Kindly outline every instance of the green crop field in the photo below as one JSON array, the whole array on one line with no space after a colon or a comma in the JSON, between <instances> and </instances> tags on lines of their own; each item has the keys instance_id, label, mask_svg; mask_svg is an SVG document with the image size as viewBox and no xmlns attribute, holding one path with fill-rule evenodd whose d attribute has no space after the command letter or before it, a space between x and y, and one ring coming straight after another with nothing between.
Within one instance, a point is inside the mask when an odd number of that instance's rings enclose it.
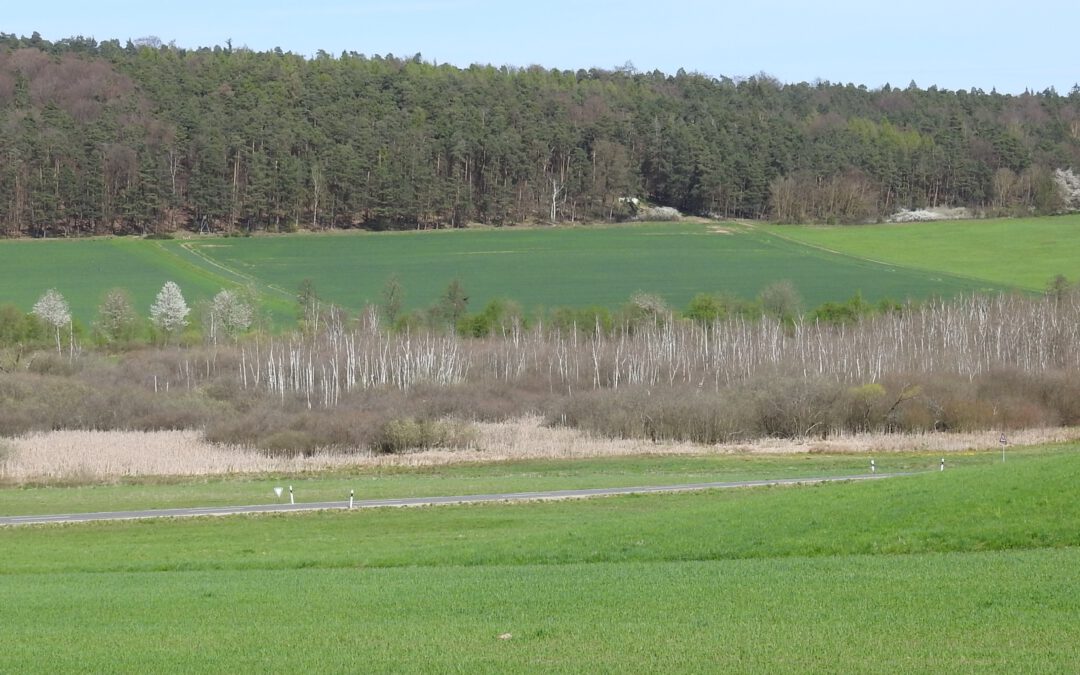
<instances>
[{"instance_id":1,"label":"green crop field","mask_svg":"<svg viewBox=\"0 0 1080 675\"><path fill-rule=\"evenodd\" d=\"M272 670L335 672L484 672L921 671L1074 672L1080 657L1080 507L1074 489L1080 476L1080 450L1062 447L877 482L608 498L583 501L106 523L0 529L0 592L6 612L0 627L0 671L55 670L82 672L264 672Z\"/></svg>"},{"instance_id":2,"label":"green crop field","mask_svg":"<svg viewBox=\"0 0 1080 675\"><path fill-rule=\"evenodd\" d=\"M396 274L404 287L407 308L431 306L452 278L461 279L474 312L494 297L517 300L527 311L558 306L580 307L597 305L615 308L639 290L662 295L674 308L684 307L697 292L726 292L749 300L768 284L784 278L795 283L809 308L830 300L843 300L860 290L868 300L916 298L1002 288L992 283L876 263L823 251L748 227L699 223L544 229L512 229L387 233L354 233L153 241L126 239L0 241L0 302L13 302L27 311L44 290L54 286L67 297L77 318L89 323L104 292L111 287L127 287L144 313L166 279L179 283L191 305L225 287L249 284L261 293L266 308L279 323L292 318L295 292L302 279L311 279L324 299L352 309L377 300L388 277Z\"/></svg>"},{"instance_id":3,"label":"green crop field","mask_svg":"<svg viewBox=\"0 0 1080 675\"><path fill-rule=\"evenodd\" d=\"M1080 214L1055 217L958 221L843 227L772 226L767 229L790 239L855 256L910 268L950 273L992 283L1042 291L1053 277L1060 274L1075 282L1080 278Z\"/></svg>"},{"instance_id":4,"label":"green crop field","mask_svg":"<svg viewBox=\"0 0 1080 675\"><path fill-rule=\"evenodd\" d=\"M829 300L843 300L860 290L868 299L922 297L935 293L945 295L994 285L937 274L932 275L826 253L749 228L692 223L606 227L482 230L335 235L303 235L196 243L190 248L224 267L254 276L283 290L295 289L303 278L311 278L325 298L351 308L376 300L387 278L396 274L405 288L407 306L420 307L432 304L449 281L459 277L470 296L470 306L476 310L492 298L511 298L526 308L597 305L615 308L637 290L659 294L675 307L684 307L697 292L727 292L750 299L769 283L782 279L792 280L810 307Z\"/></svg>"},{"instance_id":5,"label":"green crop field","mask_svg":"<svg viewBox=\"0 0 1080 675\"><path fill-rule=\"evenodd\" d=\"M242 505L273 502L272 486L292 485L299 502L342 501L352 489L358 499L372 499L607 487L752 480L865 474L870 461L862 455L724 455L704 456L656 456L517 461L454 465L427 468L367 467L315 474L271 475L192 479L157 477L118 483L58 487L54 485L0 488L0 516L156 508ZM922 453L891 453L876 460L881 471L896 473L936 468L941 456ZM985 453L956 453L948 457L949 468L976 465L994 461L995 457ZM1011 448L1010 453L1022 454L1033 451ZM1044 455L1048 450L1041 448L1037 452Z\"/></svg>"},{"instance_id":6,"label":"green crop field","mask_svg":"<svg viewBox=\"0 0 1080 675\"><path fill-rule=\"evenodd\" d=\"M12 303L28 311L45 290L55 287L66 297L76 318L88 324L96 315L96 309L108 289L119 287L128 290L132 295L137 309L146 315L156 295L166 281L172 280L181 286L190 304L201 298L209 298L224 286L232 287L235 283L229 275L194 264L163 249L160 242L129 238L97 238L65 240L0 240L0 303Z\"/></svg>"}]
</instances>

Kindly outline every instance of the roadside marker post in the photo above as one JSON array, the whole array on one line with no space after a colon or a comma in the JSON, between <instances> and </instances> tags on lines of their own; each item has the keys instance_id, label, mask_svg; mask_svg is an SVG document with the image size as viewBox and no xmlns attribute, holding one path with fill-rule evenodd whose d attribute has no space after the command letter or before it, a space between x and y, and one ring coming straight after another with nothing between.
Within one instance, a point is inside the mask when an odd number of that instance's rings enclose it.
<instances>
[{"instance_id":1,"label":"roadside marker post","mask_svg":"<svg viewBox=\"0 0 1080 675\"><path fill-rule=\"evenodd\" d=\"M942 458L940 464L940 471L944 471L945 465L945 460L946 459Z\"/></svg>"},{"instance_id":2,"label":"roadside marker post","mask_svg":"<svg viewBox=\"0 0 1080 675\"><path fill-rule=\"evenodd\" d=\"M290 504L295 504L294 494L293 490L293 486L289 485Z\"/></svg>"},{"instance_id":3,"label":"roadside marker post","mask_svg":"<svg viewBox=\"0 0 1080 675\"><path fill-rule=\"evenodd\" d=\"M870 460L871 472L872 474L876 474L876 466L875 461L876 460L872 459Z\"/></svg>"},{"instance_id":4,"label":"roadside marker post","mask_svg":"<svg viewBox=\"0 0 1080 675\"><path fill-rule=\"evenodd\" d=\"M1007 438L1003 431L1000 435L999 442L1001 446L1002 452L1002 462L1005 462L1005 449L1008 443Z\"/></svg>"},{"instance_id":5,"label":"roadside marker post","mask_svg":"<svg viewBox=\"0 0 1080 675\"><path fill-rule=\"evenodd\" d=\"M353 508L354 496L354 490L352 489L350 490L349 501L349 508L351 509Z\"/></svg>"}]
</instances>

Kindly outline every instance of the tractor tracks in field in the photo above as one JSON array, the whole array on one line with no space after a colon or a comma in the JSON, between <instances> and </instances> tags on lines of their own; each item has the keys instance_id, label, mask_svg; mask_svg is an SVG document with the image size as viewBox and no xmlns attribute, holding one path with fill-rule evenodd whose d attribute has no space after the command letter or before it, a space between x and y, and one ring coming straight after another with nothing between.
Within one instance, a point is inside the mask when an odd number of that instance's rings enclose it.
<instances>
[{"instance_id":1,"label":"tractor tracks in field","mask_svg":"<svg viewBox=\"0 0 1080 675\"><path fill-rule=\"evenodd\" d=\"M286 290L262 279L229 266L207 255L199 249L201 242L189 241L183 241L176 244L188 254L200 262L195 263L190 260L185 260L175 252L158 242L159 249L164 253L196 267L201 267L206 271L211 271L225 280L241 286L251 286L267 289L280 296L284 299L295 300L294 296Z\"/></svg>"}]
</instances>

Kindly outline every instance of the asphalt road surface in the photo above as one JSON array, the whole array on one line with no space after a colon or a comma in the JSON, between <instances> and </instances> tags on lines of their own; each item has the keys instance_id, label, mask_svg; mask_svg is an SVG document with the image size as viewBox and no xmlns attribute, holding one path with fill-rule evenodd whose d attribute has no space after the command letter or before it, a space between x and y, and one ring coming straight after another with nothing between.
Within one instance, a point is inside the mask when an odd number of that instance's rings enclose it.
<instances>
[{"instance_id":1,"label":"asphalt road surface","mask_svg":"<svg viewBox=\"0 0 1080 675\"><path fill-rule=\"evenodd\" d=\"M446 505L491 502L537 501L618 495L689 491L730 488L817 484L829 482L857 481L887 478L906 474L879 474L828 477L695 483L654 486L621 487L451 496L353 500L352 508L369 508ZM0 526L177 517L214 516L323 510L346 510L350 508L349 500L343 501L235 506L181 508L63 514L14 516L0 516Z\"/></svg>"}]
</instances>

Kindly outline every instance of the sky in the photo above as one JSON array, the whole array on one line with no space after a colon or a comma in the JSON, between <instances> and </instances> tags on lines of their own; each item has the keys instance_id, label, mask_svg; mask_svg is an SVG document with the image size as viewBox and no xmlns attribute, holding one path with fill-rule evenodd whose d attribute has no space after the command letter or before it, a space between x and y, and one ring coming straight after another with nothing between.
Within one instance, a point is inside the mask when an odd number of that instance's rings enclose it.
<instances>
[{"instance_id":1,"label":"sky","mask_svg":"<svg viewBox=\"0 0 1080 675\"><path fill-rule=\"evenodd\" d=\"M1080 21L1080 1L946 0L799 2L791 0L595 0L361 0L350 2L339 0L187 0L183 1L55 0L44 4L11 2L0 19L0 32L29 36L36 30L49 41L80 35L102 40L153 37L187 48L231 44L260 51L276 48L311 57L319 51L406 56L420 53L425 61L465 66L474 63L566 69L615 68L630 64L639 71L691 72L735 78L765 73L785 83L823 80L876 87L916 85L1015 93L1053 88L1067 94L1080 80L1075 38Z\"/></svg>"}]
</instances>

